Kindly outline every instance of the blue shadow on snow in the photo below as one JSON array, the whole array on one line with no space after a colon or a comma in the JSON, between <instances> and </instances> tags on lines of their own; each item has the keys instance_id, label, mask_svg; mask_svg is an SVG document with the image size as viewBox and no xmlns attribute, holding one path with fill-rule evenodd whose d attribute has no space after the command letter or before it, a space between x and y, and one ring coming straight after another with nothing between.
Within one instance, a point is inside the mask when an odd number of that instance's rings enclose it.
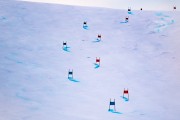
<instances>
[{"instance_id":1,"label":"blue shadow on snow","mask_svg":"<svg viewBox=\"0 0 180 120\"><path fill-rule=\"evenodd\" d=\"M89 30L89 27L87 26L83 26L84 29Z\"/></svg>"},{"instance_id":2,"label":"blue shadow on snow","mask_svg":"<svg viewBox=\"0 0 180 120\"><path fill-rule=\"evenodd\" d=\"M100 67L100 65L96 63L94 63L95 67L94 68L96 69Z\"/></svg>"},{"instance_id":3,"label":"blue shadow on snow","mask_svg":"<svg viewBox=\"0 0 180 120\"><path fill-rule=\"evenodd\" d=\"M115 114L123 114L121 112L117 112L112 109L109 109L108 111Z\"/></svg>"},{"instance_id":4,"label":"blue shadow on snow","mask_svg":"<svg viewBox=\"0 0 180 120\"><path fill-rule=\"evenodd\" d=\"M92 42L100 42L101 40L97 38L95 41Z\"/></svg>"},{"instance_id":5,"label":"blue shadow on snow","mask_svg":"<svg viewBox=\"0 0 180 120\"><path fill-rule=\"evenodd\" d=\"M162 16L164 14L160 12L155 14L157 15L155 16Z\"/></svg>"},{"instance_id":6,"label":"blue shadow on snow","mask_svg":"<svg viewBox=\"0 0 180 120\"><path fill-rule=\"evenodd\" d=\"M170 25L176 22L174 20L170 20L172 21L167 24Z\"/></svg>"},{"instance_id":7,"label":"blue shadow on snow","mask_svg":"<svg viewBox=\"0 0 180 120\"><path fill-rule=\"evenodd\" d=\"M169 18L171 16L165 15L163 16Z\"/></svg>"},{"instance_id":8,"label":"blue shadow on snow","mask_svg":"<svg viewBox=\"0 0 180 120\"><path fill-rule=\"evenodd\" d=\"M128 14L134 15L133 14L133 12L129 11L128 10Z\"/></svg>"},{"instance_id":9,"label":"blue shadow on snow","mask_svg":"<svg viewBox=\"0 0 180 120\"><path fill-rule=\"evenodd\" d=\"M162 16L168 18L171 16L165 15L163 13L159 12L155 14L157 15L155 16Z\"/></svg>"},{"instance_id":10,"label":"blue shadow on snow","mask_svg":"<svg viewBox=\"0 0 180 120\"><path fill-rule=\"evenodd\" d=\"M128 102L130 100L126 97L121 96L121 99L122 97L124 101Z\"/></svg>"},{"instance_id":11,"label":"blue shadow on snow","mask_svg":"<svg viewBox=\"0 0 180 120\"><path fill-rule=\"evenodd\" d=\"M128 21L123 21L125 22L119 22L122 24L128 23Z\"/></svg>"},{"instance_id":12,"label":"blue shadow on snow","mask_svg":"<svg viewBox=\"0 0 180 120\"><path fill-rule=\"evenodd\" d=\"M20 95L17 93L16 92L16 97L24 101L31 101L31 99L27 97Z\"/></svg>"},{"instance_id":13,"label":"blue shadow on snow","mask_svg":"<svg viewBox=\"0 0 180 120\"><path fill-rule=\"evenodd\" d=\"M5 17L1 17L0 19L3 20L7 19Z\"/></svg>"},{"instance_id":14,"label":"blue shadow on snow","mask_svg":"<svg viewBox=\"0 0 180 120\"><path fill-rule=\"evenodd\" d=\"M68 77L69 80L73 82L81 82L77 80L76 80L71 77Z\"/></svg>"},{"instance_id":15,"label":"blue shadow on snow","mask_svg":"<svg viewBox=\"0 0 180 120\"><path fill-rule=\"evenodd\" d=\"M63 47L63 50L67 52L70 52L70 49L69 51L70 47Z\"/></svg>"}]
</instances>

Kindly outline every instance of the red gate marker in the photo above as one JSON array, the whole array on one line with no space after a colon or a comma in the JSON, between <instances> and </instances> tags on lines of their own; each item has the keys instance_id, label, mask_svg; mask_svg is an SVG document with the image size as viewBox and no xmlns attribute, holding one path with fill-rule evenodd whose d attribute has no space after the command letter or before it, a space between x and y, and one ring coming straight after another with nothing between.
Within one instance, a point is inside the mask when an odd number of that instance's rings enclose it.
<instances>
[{"instance_id":1,"label":"red gate marker","mask_svg":"<svg viewBox=\"0 0 180 120\"><path fill-rule=\"evenodd\" d=\"M100 60L98 59L96 59L96 62L100 62Z\"/></svg>"},{"instance_id":2,"label":"red gate marker","mask_svg":"<svg viewBox=\"0 0 180 120\"><path fill-rule=\"evenodd\" d=\"M128 90L124 90L124 94L128 94Z\"/></svg>"},{"instance_id":3,"label":"red gate marker","mask_svg":"<svg viewBox=\"0 0 180 120\"><path fill-rule=\"evenodd\" d=\"M101 35L98 35L98 38L101 38Z\"/></svg>"},{"instance_id":4,"label":"red gate marker","mask_svg":"<svg viewBox=\"0 0 180 120\"><path fill-rule=\"evenodd\" d=\"M124 99L124 95L127 94L128 96L128 101L129 99L129 93L128 89L126 90L125 91L125 87L123 93L123 97Z\"/></svg>"},{"instance_id":5,"label":"red gate marker","mask_svg":"<svg viewBox=\"0 0 180 120\"><path fill-rule=\"evenodd\" d=\"M100 67L100 58L97 58L96 56L96 64L99 64Z\"/></svg>"},{"instance_id":6,"label":"red gate marker","mask_svg":"<svg viewBox=\"0 0 180 120\"><path fill-rule=\"evenodd\" d=\"M99 42L101 40L101 36L102 35L98 34L97 39Z\"/></svg>"},{"instance_id":7,"label":"red gate marker","mask_svg":"<svg viewBox=\"0 0 180 120\"><path fill-rule=\"evenodd\" d=\"M125 22L128 22L129 21L129 17L127 17L129 16L125 17Z\"/></svg>"}]
</instances>

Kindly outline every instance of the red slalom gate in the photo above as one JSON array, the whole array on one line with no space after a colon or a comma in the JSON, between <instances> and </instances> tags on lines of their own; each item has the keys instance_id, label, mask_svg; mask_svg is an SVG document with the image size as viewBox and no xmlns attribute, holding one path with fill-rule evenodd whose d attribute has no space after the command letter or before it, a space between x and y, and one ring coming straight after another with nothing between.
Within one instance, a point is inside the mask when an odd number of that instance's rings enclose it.
<instances>
[{"instance_id":1,"label":"red slalom gate","mask_svg":"<svg viewBox=\"0 0 180 120\"><path fill-rule=\"evenodd\" d=\"M97 58L96 56L96 64L99 64L100 67L100 58Z\"/></svg>"},{"instance_id":2,"label":"red slalom gate","mask_svg":"<svg viewBox=\"0 0 180 120\"><path fill-rule=\"evenodd\" d=\"M98 39L101 40L101 36L102 35L98 34Z\"/></svg>"},{"instance_id":3,"label":"red slalom gate","mask_svg":"<svg viewBox=\"0 0 180 120\"><path fill-rule=\"evenodd\" d=\"M125 20L127 23L129 21L129 17L126 17Z\"/></svg>"},{"instance_id":4,"label":"red slalom gate","mask_svg":"<svg viewBox=\"0 0 180 120\"><path fill-rule=\"evenodd\" d=\"M129 93L128 89L126 89L128 90L124 89L123 94L123 99L125 94L128 95L128 101L129 99Z\"/></svg>"}]
</instances>

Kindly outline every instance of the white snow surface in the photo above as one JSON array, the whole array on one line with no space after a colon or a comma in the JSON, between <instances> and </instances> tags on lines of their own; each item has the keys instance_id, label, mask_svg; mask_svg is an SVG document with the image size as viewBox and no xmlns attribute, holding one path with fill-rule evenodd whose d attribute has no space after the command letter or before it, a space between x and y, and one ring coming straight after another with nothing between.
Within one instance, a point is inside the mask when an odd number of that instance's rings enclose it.
<instances>
[{"instance_id":1,"label":"white snow surface","mask_svg":"<svg viewBox=\"0 0 180 120\"><path fill-rule=\"evenodd\" d=\"M132 14L128 14L126 10L120 10L101 8L67 6L63 5L4 0L0 0L0 96L0 120L179 120L180 118L180 27L180 12L174 11L167 12L159 11L132 11ZM112 112L108 111L110 99L116 100L116 112ZM122 97L124 88L129 90L129 101L125 101ZM68 79L68 70L73 68L74 78L72 81ZM95 69L95 64L96 57L100 57L101 61L101 66ZM98 34L102 34L102 41L95 42ZM85 20L90 28L87 30L82 27ZM129 22L124 24L124 18L129 15ZM63 50L63 41L67 43L68 48Z\"/></svg>"}]
</instances>

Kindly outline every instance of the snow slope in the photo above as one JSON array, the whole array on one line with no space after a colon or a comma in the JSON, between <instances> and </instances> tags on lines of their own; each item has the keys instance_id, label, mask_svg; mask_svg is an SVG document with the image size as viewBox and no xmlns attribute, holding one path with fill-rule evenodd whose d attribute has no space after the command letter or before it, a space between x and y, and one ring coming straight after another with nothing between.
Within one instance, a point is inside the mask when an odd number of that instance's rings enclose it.
<instances>
[{"instance_id":1,"label":"snow slope","mask_svg":"<svg viewBox=\"0 0 180 120\"><path fill-rule=\"evenodd\" d=\"M153 120L179 120L180 108L180 80L180 43L179 39L180 27L180 13L176 11L167 12L159 11L154 12L148 11L132 11L132 14L128 14L126 10L119 10L98 8L66 6L62 5L14 1L9 1L0 0L0 7L0 82L0 120ZM116 112L108 110L110 98L116 100ZM125 101L122 97L124 88L128 88L130 97L129 101ZM73 81L68 79L68 69L73 69L74 77ZM95 62L96 57L101 57L101 66L96 68ZM88 29L83 29L83 22L87 20ZM102 40L97 42L97 35L102 34ZM126 16L129 16L129 22L125 24L124 20ZM63 40L69 48L63 50Z\"/></svg>"}]
</instances>

